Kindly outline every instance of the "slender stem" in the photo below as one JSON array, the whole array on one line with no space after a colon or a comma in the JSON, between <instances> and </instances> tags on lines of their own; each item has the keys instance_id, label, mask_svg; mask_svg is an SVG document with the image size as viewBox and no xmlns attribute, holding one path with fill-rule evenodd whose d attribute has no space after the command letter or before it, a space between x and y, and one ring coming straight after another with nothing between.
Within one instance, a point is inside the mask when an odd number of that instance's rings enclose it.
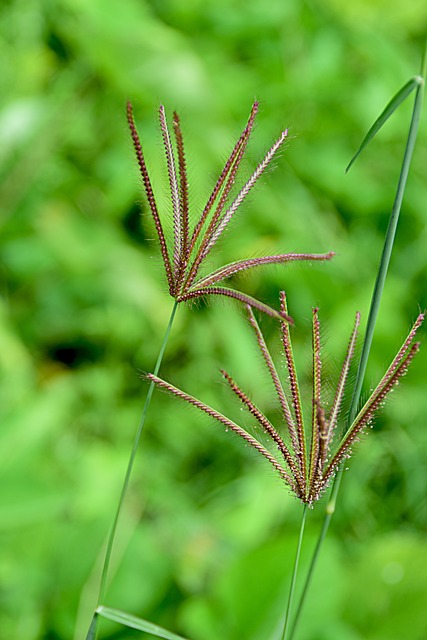
<instances>
[{"instance_id":1,"label":"slender stem","mask_svg":"<svg viewBox=\"0 0 427 640\"><path fill-rule=\"evenodd\" d=\"M291 582L290 590L288 600L285 620L282 637L282 640L286 640L288 634L289 624L293 598L298 570L299 561L303 537L306 518L307 512L307 506L308 505L304 504L302 518L300 528L298 543L296 552L293 572Z\"/></svg>"},{"instance_id":2,"label":"slender stem","mask_svg":"<svg viewBox=\"0 0 427 640\"><path fill-rule=\"evenodd\" d=\"M375 326L395 238L398 221L417 134L422 105L426 70L426 63L427 41L426 41L421 68L423 82L417 87L411 121L400 175L395 198L392 209L379 268L372 296L366 331L353 394L351 406L348 418L348 425L350 427L356 415L374 333ZM334 512L339 491L344 468L342 464L334 480L321 531L312 558L294 621L290 639L294 637L297 626L317 562L321 548Z\"/></svg>"},{"instance_id":3,"label":"slender stem","mask_svg":"<svg viewBox=\"0 0 427 640\"><path fill-rule=\"evenodd\" d=\"M128 488L131 474L139 443L142 432L154 389L154 383L152 382L149 387L139 425L136 433L125 476L117 508L108 540L104 562L97 606L101 605L105 595L106 585L113 546L117 528L118 522ZM158 374L161 364L177 308L178 303L175 301L171 314L155 367L154 371L154 375Z\"/></svg>"},{"instance_id":4,"label":"slender stem","mask_svg":"<svg viewBox=\"0 0 427 640\"><path fill-rule=\"evenodd\" d=\"M313 554L306 578L304 584L303 589L293 623L290 635L290 640L294 638L297 626L300 618L307 593L311 584L311 582L323 542L328 530L329 526L335 507L335 502L332 502L332 494L328 503L320 534ZM340 472L337 474L334 486L339 486L341 479L342 473L340 468Z\"/></svg>"},{"instance_id":5,"label":"slender stem","mask_svg":"<svg viewBox=\"0 0 427 640\"><path fill-rule=\"evenodd\" d=\"M95 612L93 615L92 619L86 638L86 640L96 640L97 635L98 631L98 614Z\"/></svg>"}]
</instances>

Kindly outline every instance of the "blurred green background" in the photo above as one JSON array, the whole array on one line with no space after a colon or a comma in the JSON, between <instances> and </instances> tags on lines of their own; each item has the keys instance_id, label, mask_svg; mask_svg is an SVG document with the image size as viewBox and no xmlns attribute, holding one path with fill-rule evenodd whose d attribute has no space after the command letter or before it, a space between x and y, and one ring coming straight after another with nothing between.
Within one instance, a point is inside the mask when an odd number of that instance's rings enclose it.
<instances>
[{"instance_id":1,"label":"blurred green background","mask_svg":"<svg viewBox=\"0 0 427 640\"><path fill-rule=\"evenodd\" d=\"M286 289L296 326L293 332L300 368L309 371L308 339L312 306L320 305L328 377L333 380L357 309L366 317L405 142L412 105L402 107L347 177L344 168L369 126L389 99L418 68L427 15L423 0L376 1L224 0L2 0L0 11L0 297L0 627L2 639L83 638L95 603L103 549L147 387L139 372L152 370L172 306L144 203L137 169L125 121L125 101L131 99L161 207L167 208L164 162L156 114L160 102L180 113L187 147L194 211L199 210L246 120L254 97L261 101L260 115L242 174L247 176L285 125L290 127L291 141L245 206L213 260L214 266L239 258L283 251L337 251L336 259L327 265L271 267L235 280L233 285L277 307L279 289ZM122 522L106 604L130 611L197 640L268 640L284 609L301 508L264 464L234 437L174 399L156 391ZM425 345L410 373L352 459L299 634L304 640L421 640L427 638L427 434L426 353ZM224 366L266 411L274 400L243 313L236 303L217 300L179 309L161 375L238 420L240 410L221 382L218 368ZM426 205L427 129L423 117L365 387L378 381L419 311L427 306ZM310 514L302 564L307 565L322 515L321 505ZM101 638L138 638L138 633L104 623ZM263 318L264 333L278 346L275 321Z\"/></svg>"}]
</instances>

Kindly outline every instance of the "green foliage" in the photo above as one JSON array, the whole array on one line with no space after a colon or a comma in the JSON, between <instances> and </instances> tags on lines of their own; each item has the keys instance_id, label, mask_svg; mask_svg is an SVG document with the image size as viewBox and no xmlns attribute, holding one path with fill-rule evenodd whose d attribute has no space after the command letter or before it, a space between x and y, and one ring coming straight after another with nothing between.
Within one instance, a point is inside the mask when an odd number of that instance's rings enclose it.
<instances>
[{"instance_id":1,"label":"green foliage","mask_svg":"<svg viewBox=\"0 0 427 640\"><path fill-rule=\"evenodd\" d=\"M255 96L261 103L260 120L243 173L247 175L281 129L289 124L293 138L228 235L212 268L240 257L284 251L337 251L337 257L328 265L274 267L239 280L242 290L273 305L285 283L293 317L296 358L308 365L308 356L297 349L309 332L310 309L317 304L331 320L324 339L337 358L357 308L366 317L404 143L409 111L395 114L364 153L364 158L345 178L344 167L375 117L417 66L427 11L424 3L330 2L144 1L9 0L0 8L0 101L0 459L0 627L5 639L71 638L84 637L96 601L101 555L147 389L137 372L152 371L171 309L145 206L141 225L138 204L142 193L125 122L125 99L134 101L138 127L157 189L165 187L156 119L159 101L180 112L194 189L189 201L199 206L233 144ZM284 608L299 512L276 479L230 436L163 394L155 394L123 519L106 605L124 609L195 640L246 638L265 640ZM423 348L411 373L344 475L341 501L307 608L313 613L301 624L301 637L311 640L398 639L410 632L414 640L424 639L426 587L418 571L426 552L422 542L427 523L426 353ZM161 375L233 417L239 410L214 373L223 366L261 401L268 402L267 386L249 328L233 301L179 308ZM426 307L425 208L426 127L424 115L415 154L366 381L376 381L419 310ZM138 632L105 625L105 637L136 638ZM275 322L261 319L267 337L275 335ZM310 552L310 538L302 559L302 574ZM315 528L318 516L311 513L307 526ZM331 379L338 366L330 360Z\"/></svg>"},{"instance_id":2,"label":"green foliage","mask_svg":"<svg viewBox=\"0 0 427 640\"><path fill-rule=\"evenodd\" d=\"M164 629L147 621L119 610L101 606L95 611L98 615L106 618L130 628L138 630L150 635L163 638L166 640L186 640L181 636L179 636Z\"/></svg>"}]
</instances>

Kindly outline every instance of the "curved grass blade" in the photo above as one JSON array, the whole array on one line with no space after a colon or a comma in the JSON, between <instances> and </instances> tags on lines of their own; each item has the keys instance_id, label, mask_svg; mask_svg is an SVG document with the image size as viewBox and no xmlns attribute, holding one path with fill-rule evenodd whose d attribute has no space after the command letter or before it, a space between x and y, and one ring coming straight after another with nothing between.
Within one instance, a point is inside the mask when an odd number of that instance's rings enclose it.
<instances>
[{"instance_id":1,"label":"curved grass blade","mask_svg":"<svg viewBox=\"0 0 427 640\"><path fill-rule=\"evenodd\" d=\"M347 173L357 158L393 113L418 86L422 85L424 81L421 76L414 76L400 89L390 101L377 119L367 133L357 151L347 166L345 172Z\"/></svg>"},{"instance_id":2,"label":"curved grass blade","mask_svg":"<svg viewBox=\"0 0 427 640\"><path fill-rule=\"evenodd\" d=\"M107 607L101 606L95 610L98 615L128 627L168 640L187 640L187 639L157 625L153 623L140 618L123 611Z\"/></svg>"}]
</instances>

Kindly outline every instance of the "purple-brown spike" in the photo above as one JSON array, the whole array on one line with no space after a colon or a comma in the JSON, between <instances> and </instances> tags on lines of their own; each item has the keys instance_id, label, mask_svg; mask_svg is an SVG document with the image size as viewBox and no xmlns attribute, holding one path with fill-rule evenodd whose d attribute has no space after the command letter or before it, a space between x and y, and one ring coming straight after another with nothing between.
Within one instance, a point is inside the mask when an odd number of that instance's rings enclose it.
<instances>
[{"instance_id":1,"label":"purple-brown spike","mask_svg":"<svg viewBox=\"0 0 427 640\"><path fill-rule=\"evenodd\" d=\"M302 493L304 490L304 482L292 456L288 448L274 427L266 417L254 404L235 382L229 374L225 370L220 370L232 390L255 418L266 433L270 436L277 446L284 458L293 476L297 481Z\"/></svg>"},{"instance_id":2,"label":"purple-brown spike","mask_svg":"<svg viewBox=\"0 0 427 640\"><path fill-rule=\"evenodd\" d=\"M312 489L316 474L318 470L319 452L319 440L320 436L319 429L319 412L322 412L324 423L324 415L321 406L321 399L320 395L321 389L321 369L320 346L320 327L318 315L318 308L313 308L313 315L312 342L313 364L313 383L312 406L312 428L310 454L309 477L309 486Z\"/></svg>"},{"instance_id":3,"label":"purple-brown spike","mask_svg":"<svg viewBox=\"0 0 427 640\"><path fill-rule=\"evenodd\" d=\"M393 377L395 373L399 368L402 363L406 359L417 331L420 327L424 319L424 314L420 314L417 319L403 344L380 382L364 406L356 417L353 425L357 422L362 414L370 411L371 405L376 403L377 397L381 395L384 389L388 387L389 382Z\"/></svg>"},{"instance_id":4,"label":"purple-brown spike","mask_svg":"<svg viewBox=\"0 0 427 640\"><path fill-rule=\"evenodd\" d=\"M388 380L393 374L406 354L410 346L413 341L418 330L424 321L425 314L423 313L418 315L418 316L407 337L402 346L383 377L382 382L384 384L386 384Z\"/></svg>"},{"instance_id":5,"label":"purple-brown spike","mask_svg":"<svg viewBox=\"0 0 427 640\"><path fill-rule=\"evenodd\" d=\"M248 304L247 309L250 323L255 332L256 338L276 391L285 421L291 440L294 452L298 451L299 449L298 439L296 429L286 397L272 358L265 342L264 337L261 331L250 306ZM300 461L297 457L300 474L302 472L300 466Z\"/></svg>"},{"instance_id":6,"label":"purple-brown spike","mask_svg":"<svg viewBox=\"0 0 427 640\"><path fill-rule=\"evenodd\" d=\"M308 503L311 504L315 501L321 492L322 484L322 474L327 456L327 452L328 452L326 440L327 436L327 425L324 411L319 401L316 401L315 406L315 414L313 417L316 423L316 428L318 435L318 456L316 465L314 469L308 494Z\"/></svg>"},{"instance_id":7,"label":"purple-brown spike","mask_svg":"<svg viewBox=\"0 0 427 640\"><path fill-rule=\"evenodd\" d=\"M262 455L273 467L291 488L298 495L298 488L294 480L277 461L274 457L260 442L241 427L226 417L209 406L161 379L153 374L147 374L147 379L153 382L158 386L168 391L183 400L194 406L205 413L236 433L245 440L248 444Z\"/></svg>"},{"instance_id":8,"label":"purple-brown spike","mask_svg":"<svg viewBox=\"0 0 427 640\"><path fill-rule=\"evenodd\" d=\"M359 413L352 425L344 436L340 445L324 474L324 483L326 484L341 462L349 453L352 446L363 430L369 423L372 419L374 414L383 404L387 396L393 388L406 373L411 362L416 354L419 350L420 343L415 343L401 360L399 364L387 381L385 386L382 380L365 405Z\"/></svg>"},{"instance_id":9,"label":"purple-brown spike","mask_svg":"<svg viewBox=\"0 0 427 640\"><path fill-rule=\"evenodd\" d=\"M335 255L333 251L325 254L282 254L242 260L231 263L220 268L203 278L198 280L195 286L198 288L208 286L228 278L239 272L252 268L261 266L267 264L278 264L297 261L318 261L329 260Z\"/></svg>"},{"instance_id":10,"label":"purple-brown spike","mask_svg":"<svg viewBox=\"0 0 427 640\"><path fill-rule=\"evenodd\" d=\"M343 365L341 371L337 388L329 416L328 425L328 429L326 439L326 456L329 449L333 435L337 425L340 410L343 398L351 362L353 357L360 323L360 313L357 312L354 326L347 349Z\"/></svg>"},{"instance_id":11,"label":"purple-brown spike","mask_svg":"<svg viewBox=\"0 0 427 640\"><path fill-rule=\"evenodd\" d=\"M224 287L204 287L206 288L191 290L189 291L177 299L178 302L185 301L208 295L220 295L233 298L243 303L259 310L273 317L283 320L293 325L293 319L288 315L282 311L279 312L256 299L248 295L238 291Z\"/></svg>"},{"instance_id":12,"label":"purple-brown spike","mask_svg":"<svg viewBox=\"0 0 427 640\"><path fill-rule=\"evenodd\" d=\"M189 243L189 209L188 186L188 182L185 156L184 149L183 138L178 114L174 111L173 118L173 123L175 135L178 158L178 162L180 182L180 206L181 218L182 240L182 248L184 259L181 268L184 270L189 257L188 253Z\"/></svg>"},{"instance_id":13,"label":"purple-brown spike","mask_svg":"<svg viewBox=\"0 0 427 640\"><path fill-rule=\"evenodd\" d=\"M234 165L242 146L245 148L251 134L258 109L259 103L255 102L252 107L250 115L247 124L235 146L229 158L226 163L222 172L211 194L199 220L195 227L190 243L189 251L192 251L198 239L202 229L217 198L228 176Z\"/></svg>"},{"instance_id":14,"label":"purple-brown spike","mask_svg":"<svg viewBox=\"0 0 427 640\"><path fill-rule=\"evenodd\" d=\"M173 255L175 280L176 280L180 269L180 262L182 254L182 237L180 202L179 188L174 155L166 118L164 106L161 105L159 111L159 117L165 151L166 155L167 167L171 193L171 198L173 211L174 241L174 251Z\"/></svg>"},{"instance_id":15,"label":"purple-brown spike","mask_svg":"<svg viewBox=\"0 0 427 640\"><path fill-rule=\"evenodd\" d=\"M299 459L302 472L304 479L307 475L306 460L306 448L302 409L298 382L293 354L289 328L288 324L281 322L282 339L289 377L292 400L297 428L298 443L299 445L298 451L296 452ZM286 301L286 295L283 290L280 294L281 304L281 312L287 315L288 311Z\"/></svg>"},{"instance_id":16,"label":"purple-brown spike","mask_svg":"<svg viewBox=\"0 0 427 640\"><path fill-rule=\"evenodd\" d=\"M262 174L268 166L278 150L281 147L287 136L287 131L286 129L268 152L264 159L258 166L255 171L247 182L242 188L237 196L223 216L213 228L206 233L204 242L200 249L198 260L199 264L205 259L215 245L236 212ZM198 266L194 271L193 278L197 275Z\"/></svg>"},{"instance_id":17,"label":"purple-brown spike","mask_svg":"<svg viewBox=\"0 0 427 640\"><path fill-rule=\"evenodd\" d=\"M219 221L226 202L230 192L234 184L236 176L245 152L253 124L252 120L251 126L246 128L248 132L241 145L233 164L231 165L230 170L214 213L209 224L187 278L185 286L190 287L197 276L201 264L209 252L207 249L209 240L214 233Z\"/></svg>"},{"instance_id":18,"label":"purple-brown spike","mask_svg":"<svg viewBox=\"0 0 427 640\"><path fill-rule=\"evenodd\" d=\"M141 145L134 121L132 105L129 101L127 104L127 118L136 155L148 202L158 237L163 260L165 267L169 288L170 295L174 296L175 285L166 242L155 199L151 183L145 161Z\"/></svg>"}]
</instances>

